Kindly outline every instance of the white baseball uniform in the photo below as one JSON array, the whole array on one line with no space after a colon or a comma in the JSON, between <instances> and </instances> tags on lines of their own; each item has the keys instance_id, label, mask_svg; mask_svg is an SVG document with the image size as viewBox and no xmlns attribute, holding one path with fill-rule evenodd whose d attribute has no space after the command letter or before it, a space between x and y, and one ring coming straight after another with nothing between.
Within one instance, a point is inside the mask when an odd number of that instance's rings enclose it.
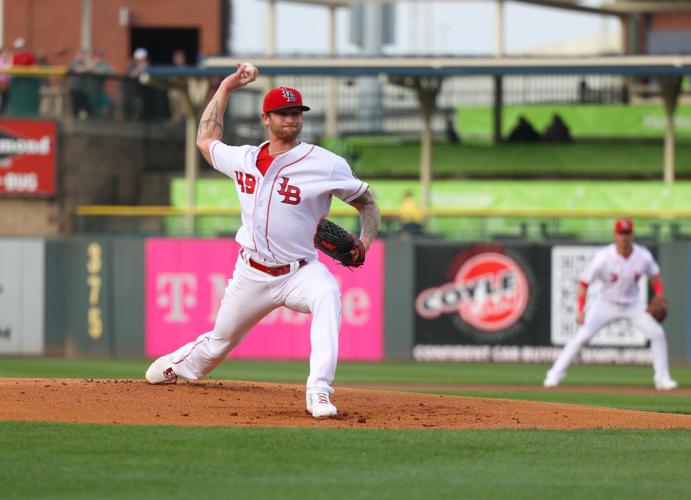
<instances>
[{"instance_id":1,"label":"white baseball uniform","mask_svg":"<svg viewBox=\"0 0 691 500\"><path fill-rule=\"evenodd\" d=\"M627 258L617 252L616 247L613 243L598 251L583 271L580 278L586 286L597 279L604 283L599 298L587 308L584 321L574 337L567 343L547 375L547 380L559 381L564 377L569 366L582 346L603 327L612 321L624 318L628 319L650 339L655 380L666 380L670 378L668 363L668 355L665 333L661 325L645 311L645 305L640 301L638 281L641 276L654 277L660 273L660 268L647 248L634 243L632 252Z\"/></svg>"},{"instance_id":2,"label":"white baseball uniform","mask_svg":"<svg viewBox=\"0 0 691 500\"><path fill-rule=\"evenodd\" d=\"M349 203L366 192L368 185L356 177L344 159L316 145L302 143L275 158L264 176L257 167L257 159L262 146L230 146L214 140L209 149L214 168L234 180L240 202L242 225L235 237L242 250L229 281L213 329L175 351L172 355L174 373L189 379L200 379L220 364L251 328L273 309L283 305L296 311L312 314L310 372L307 381L307 391L334 391L331 387L337 364L339 331L341 316L341 296L337 281L324 265L318 261L313 239L319 219L328 214L333 195ZM266 272L278 269L285 274L273 275Z\"/></svg>"}]
</instances>

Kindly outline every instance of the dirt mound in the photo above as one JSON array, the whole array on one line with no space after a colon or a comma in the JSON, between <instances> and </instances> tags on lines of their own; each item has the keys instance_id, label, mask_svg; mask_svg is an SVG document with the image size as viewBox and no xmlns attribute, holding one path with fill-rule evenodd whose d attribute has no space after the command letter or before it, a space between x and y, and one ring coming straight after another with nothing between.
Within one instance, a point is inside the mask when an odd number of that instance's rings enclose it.
<instances>
[{"instance_id":1,"label":"dirt mound","mask_svg":"<svg viewBox=\"0 0 691 500\"><path fill-rule=\"evenodd\" d=\"M691 416L539 402L417 394L356 388L338 387L333 399L339 410L339 417L331 419L315 419L304 412L304 387L300 385L228 381L187 382L174 385L151 386L140 380L74 379L0 379L0 420L65 422L70 423L189 425L363 428L443 428L447 429L528 428L557 429L610 428L691 428Z\"/></svg>"}]
</instances>

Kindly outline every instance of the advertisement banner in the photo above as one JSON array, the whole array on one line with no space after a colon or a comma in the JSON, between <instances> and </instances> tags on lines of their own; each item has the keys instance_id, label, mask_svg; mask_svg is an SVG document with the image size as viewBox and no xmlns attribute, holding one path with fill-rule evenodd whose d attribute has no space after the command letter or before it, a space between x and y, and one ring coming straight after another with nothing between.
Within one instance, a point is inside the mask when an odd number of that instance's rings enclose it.
<instances>
[{"instance_id":1,"label":"advertisement banner","mask_svg":"<svg viewBox=\"0 0 691 500\"><path fill-rule=\"evenodd\" d=\"M477 360L478 353L491 352L482 346L549 346L549 311L550 281L543 278L549 275L549 248L532 245L508 247L496 244L477 245L421 245L416 248L416 295L415 304L416 316L414 358L418 360L433 360L442 359L462 361ZM517 348L510 351L518 354Z\"/></svg>"},{"instance_id":2,"label":"advertisement banner","mask_svg":"<svg viewBox=\"0 0 691 500\"><path fill-rule=\"evenodd\" d=\"M595 254L603 246L555 246L552 250L552 317L551 340L554 345L564 345L575 336L578 326L575 321L577 300L576 295L580 274ZM644 334L633 326L629 320L622 319L610 323L600 330L588 343L592 346L610 346L643 347L648 343ZM586 300L586 312L599 296L603 284L598 280L588 286ZM642 276L638 282L641 301L647 304L648 294L648 280L647 276Z\"/></svg>"},{"instance_id":3,"label":"advertisement banner","mask_svg":"<svg viewBox=\"0 0 691 500\"><path fill-rule=\"evenodd\" d=\"M53 195L56 190L56 160L57 130L55 121L41 120L0 120L0 194L23 195Z\"/></svg>"},{"instance_id":4,"label":"advertisement banner","mask_svg":"<svg viewBox=\"0 0 691 500\"><path fill-rule=\"evenodd\" d=\"M560 116L574 137L661 137L665 134L666 122L665 110L662 106L647 104L609 104L605 106L598 104L531 104L527 105L508 105L502 107L502 135L508 136L521 117L525 118L539 131L544 131L552 121L555 115ZM456 129L462 137L491 137L493 124L493 108L486 106L464 106L456 109ZM691 108L686 105L679 105L674 116L675 135L683 137L691 136Z\"/></svg>"},{"instance_id":5,"label":"advertisement banner","mask_svg":"<svg viewBox=\"0 0 691 500\"><path fill-rule=\"evenodd\" d=\"M2 239L0 243L0 354L42 355L44 350L45 282L44 269L45 242L39 240L22 240Z\"/></svg>"},{"instance_id":6,"label":"advertisement banner","mask_svg":"<svg viewBox=\"0 0 691 500\"><path fill-rule=\"evenodd\" d=\"M208 240L148 239L145 247L146 271L146 320L145 351L148 356L154 357L169 353L203 333L211 330L228 280L232 273L239 251L239 245L231 239ZM367 253L367 262L363 268L352 271L337 264L329 258L319 257L339 281L342 294L342 321L339 340L339 359L380 361L383 356L383 243L375 242ZM308 359L310 352L309 328L311 317L282 307L269 314L249 332L240 345L230 354L229 358L282 359Z\"/></svg>"}]
</instances>

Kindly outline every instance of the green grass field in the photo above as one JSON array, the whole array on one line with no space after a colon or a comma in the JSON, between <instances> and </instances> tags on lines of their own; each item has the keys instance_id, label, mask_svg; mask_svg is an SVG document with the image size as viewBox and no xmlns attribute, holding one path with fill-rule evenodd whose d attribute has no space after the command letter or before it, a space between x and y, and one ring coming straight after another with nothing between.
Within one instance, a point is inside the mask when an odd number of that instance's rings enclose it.
<instances>
[{"instance_id":1,"label":"green grass field","mask_svg":"<svg viewBox=\"0 0 691 500\"><path fill-rule=\"evenodd\" d=\"M688 482L691 472L691 431L590 430L586 431L498 430L494 431L295 429L111 426L0 422L0 498L323 498L327 499L360 498L691 498ZM671 393L631 393L611 394L580 392L538 391L546 365L380 363L340 363L337 378L338 384L519 384L521 390L496 392L483 389L441 390L441 393L565 402L689 414L689 398ZM140 378L149 363L145 360L116 361L0 358L0 377ZM219 366L212 378L302 383L306 375L307 363L231 361ZM564 386L650 386L650 366L574 366ZM672 373L682 386L691 386L691 366L675 366Z\"/></svg>"}]
</instances>

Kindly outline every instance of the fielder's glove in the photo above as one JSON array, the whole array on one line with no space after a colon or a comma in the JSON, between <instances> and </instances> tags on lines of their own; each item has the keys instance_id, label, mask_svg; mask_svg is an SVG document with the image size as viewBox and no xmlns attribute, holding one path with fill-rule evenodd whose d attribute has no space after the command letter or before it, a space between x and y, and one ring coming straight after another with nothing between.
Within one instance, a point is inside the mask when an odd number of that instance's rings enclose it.
<instances>
[{"instance_id":1,"label":"fielder's glove","mask_svg":"<svg viewBox=\"0 0 691 500\"><path fill-rule=\"evenodd\" d=\"M655 296L648 305L646 310L654 319L660 323L662 323L666 317L667 311L668 302L666 298L658 296Z\"/></svg>"},{"instance_id":2,"label":"fielder's glove","mask_svg":"<svg viewBox=\"0 0 691 500\"><path fill-rule=\"evenodd\" d=\"M327 255L338 261L342 265L348 267L359 267L363 265L365 260L365 249L363 243L356 237L340 226L322 217L318 223L314 237L314 243L315 247Z\"/></svg>"}]
</instances>

